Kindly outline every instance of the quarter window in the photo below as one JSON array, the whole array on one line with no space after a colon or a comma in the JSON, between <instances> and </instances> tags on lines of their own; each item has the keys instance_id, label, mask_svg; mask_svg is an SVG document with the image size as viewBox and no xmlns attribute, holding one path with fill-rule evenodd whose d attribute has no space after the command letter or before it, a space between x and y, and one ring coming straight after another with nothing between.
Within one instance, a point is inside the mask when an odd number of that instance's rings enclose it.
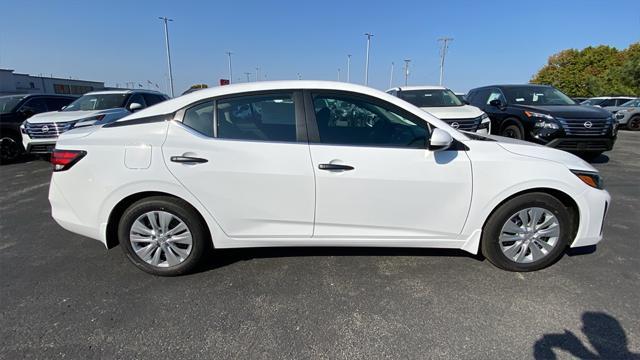
<instances>
[{"instance_id":1,"label":"quarter window","mask_svg":"<svg viewBox=\"0 0 640 360\"><path fill-rule=\"evenodd\" d=\"M425 148L429 132L427 124L420 119L411 119L401 115L386 107L353 97L346 96L316 95L314 99L314 107L320 140L324 144L417 148Z\"/></svg>"},{"instance_id":2,"label":"quarter window","mask_svg":"<svg viewBox=\"0 0 640 360\"><path fill-rule=\"evenodd\" d=\"M249 96L217 100L217 138L226 139L275 141L296 142L295 106L291 92L284 94L276 94Z\"/></svg>"},{"instance_id":3,"label":"quarter window","mask_svg":"<svg viewBox=\"0 0 640 360\"><path fill-rule=\"evenodd\" d=\"M212 100L204 103L194 106L186 110L183 119L183 124L193 129L206 136L212 137L214 136L213 117L213 110L214 104Z\"/></svg>"}]
</instances>

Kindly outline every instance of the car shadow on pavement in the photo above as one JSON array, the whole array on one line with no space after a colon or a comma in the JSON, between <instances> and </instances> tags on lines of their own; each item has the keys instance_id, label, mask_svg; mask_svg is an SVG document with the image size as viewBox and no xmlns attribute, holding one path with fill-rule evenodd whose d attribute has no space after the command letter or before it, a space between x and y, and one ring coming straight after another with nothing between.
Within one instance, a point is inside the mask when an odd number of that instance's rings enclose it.
<instances>
[{"instance_id":1,"label":"car shadow on pavement","mask_svg":"<svg viewBox=\"0 0 640 360\"><path fill-rule=\"evenodd\" d=\"M600 312L585 312L582 316L583 325L581 330L587 338L591 348L590 350L573 332L565 329L563 333L551 334L546 334L534 344L534 358L538 360L557 359L557 356L554 350L561 350L568 353L575 358L586 359L640 359L640 354L630 352L628 348L628 343L626 334L620 323L613 317L607 314Z\"/></svg>"},{"instance_id":2,"label":"car shadow on pavement","mask_svg":"<svg viewBox=\"0 0 640 360\"><path fill-rule=\"evenodd\" d=\"M328 257L347 256L351 257L364 256L387 256L391 257L398 256L407 256L420 257L424 256L433 257L443 256L448 257L464 257L474 259L478 261L483 261L484 257L480 254L474 255L458 249L411 248L388 248L354 247L269 247L265 248L253 248L219 249L215 250L209 258L209 261L205 261L202 265L196 272L204 272L227 266L238 262L256 259L298 257Z\"/></svg>"},{"instance_id":3,"label":"car shadow on pavement","mask_svg":"<svg viewBox=\"0 0 640 360\"><path fill-rule=\"evenodd\" d=\"M608 156L604 154L600 154L600 155L592 159L589 159L588 162L592 164L603 164L608 163L610 159L609 156Z\"/></svg>"}]
</instances>

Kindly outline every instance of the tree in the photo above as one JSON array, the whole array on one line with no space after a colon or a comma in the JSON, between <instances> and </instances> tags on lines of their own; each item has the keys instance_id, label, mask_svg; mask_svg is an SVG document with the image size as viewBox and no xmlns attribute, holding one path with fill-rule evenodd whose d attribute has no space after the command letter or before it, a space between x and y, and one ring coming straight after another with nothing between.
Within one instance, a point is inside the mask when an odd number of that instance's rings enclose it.
<instances>
[{"instance_id":1,"label":"tree","mask_svg":"<svg viewBox=\"0 0 640 360\"><path fill-rule=\"evenodd\" d=\"M208 85L206 84L193 84L195 85L191 85L190 89L201 89L208 88Z\"/></svg>"},{"instance_id":2,"label":"tree","mask_svg":"<svg viewBox=\"0 0 640 360\"><path fill-rule=\"evenodd\" d=\"M572 96L636 95L640 94L640 43L634 43L626 49L621 51L609 46L588 47L582 50L572 49L564 50L550 57L546 65L533 76L531 83L552 85Z\"/></svg>"}]
</instances>

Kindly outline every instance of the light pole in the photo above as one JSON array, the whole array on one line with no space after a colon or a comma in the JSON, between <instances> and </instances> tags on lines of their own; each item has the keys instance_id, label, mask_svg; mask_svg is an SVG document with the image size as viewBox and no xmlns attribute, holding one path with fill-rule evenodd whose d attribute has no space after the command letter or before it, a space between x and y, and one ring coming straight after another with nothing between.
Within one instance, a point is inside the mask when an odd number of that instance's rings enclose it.
<instances>
[{"instance_id":1,"label":"light pole","mask_svg":"<svg viewBox=\"0 0 640 360\"><path fill-rule=\"evenodd\" d=\"M405 78L405 86L409 85L408 84L409 68L409 64L411 61L411 59L406 59L404 60L405 64L404 68Z\"/></svg>"},{"instance_id":2,"label":"light pole","mask_svg":"<svg viewBox=\"0 0 640 360\"><path fill-rule=\"evenodd\" d=\"M260 68L258 65L256 68L256 82L259 81L260 81Z\"/></svg>"},{"instance_id":3,"label":"light pole","mask_svg":"<svg viewBox=\"0 0 640 360\"><path fill-rule=\"evenodd\" d=\"M391 62L390 81L389 79L389 88L391 88L393 87L393 83L394 67L394 62Z\"/></svg>"},{"instance_id":4,"label":"light pole","mask_svg":"<svg viewBox=\"0 0 640 360\"><path fill-rule=\"evenodd\" d=\"M298 72L297 74L297 78L298 80L302 80L302 76L301 73Z\"/></svg>"},{"instance_id":5,"label":"light pole","mask_svg":"<svg viewBox=\"0 0 640 360\"><path fill-rule=\"evenodd\" d=\"M169 76L169 80L170 90L171 97L174 97L174 90L172 70L170 50L169 42L168 23L169 21L173 21L173 19L170 19L166 17L158 17L163 21L164 25L164 28L166 47Z\"/></svg>"},{"instance_id":6,"label":"light pole","mask_svg":"<svg viewBox=\"0 0 640 360\"><path fill-rule=\"evenodd\" d=\"M350 74L351 56L353 55L349 54L347 56L347 82L350 82Z\"/></svg>"},{"instance_id":7,"label":"light pole","mask_svg":"<svg viewBox=\"0 0 640 360\"><path fill-rule=\"evenodd\" d=\"M251 73L250 72L246 72L244 73L246 76L247 82L250 82L250 77Z\"/></svg>"},{"instance_id":8,"label":"light pole","mask_svg":"<svg viewBox=\"0 0 640 360\"><path fill-rule=\"evenodd\" d=\"M225 53L228 57L228 65L229 77L229 81L231 84L233 78L232 75L232 68L231 55L234 54L230 51L225 52Z\"/></svg>"},{"instance_id":9,"label":"light pole","mask_svg":"<svg viewBox=\"0 0 640 360\"><path fill-rule=\"evenodd\" d=\"M442 42L441 54L440 73L439 85L442 86L443 82L444 74L444 66L446 54L448 48L449 42L453 41L453 38L449 37L443 37L438 39L439 42Z\"/></svg>"},{"instance_id":10,"label":"light pole","mask_svg":"<svg viewBox=\"0 0 640 360\"><path fill-rule=\"evenodd\" d=\"M364 34L367 38L366 56L365 67L365 80L364 85L367 86L368 84L368 79L369 61L369 57L370 47L371 37L374 36L372 33L366 33Z\"/></svg>"},{"instance_id":11,"label":"light pole","mask_svg":"<svg viewBox=\"0 0 640 360\"><path fill-rule=\"evenodd\" d=\"M337 70L337 80L340 81L341 79L341 70L339 67Z\"/></svg>"}]
</instances>

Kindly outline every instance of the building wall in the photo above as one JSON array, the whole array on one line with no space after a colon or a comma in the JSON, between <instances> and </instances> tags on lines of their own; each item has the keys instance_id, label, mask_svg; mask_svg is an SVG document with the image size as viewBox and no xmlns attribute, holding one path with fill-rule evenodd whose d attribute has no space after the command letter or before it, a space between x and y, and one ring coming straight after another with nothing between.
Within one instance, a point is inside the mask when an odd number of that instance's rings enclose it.
<instances>
[{"instance_id":1,"label":"building wall","mask_svg":"<svg viewBox=\"0 0 640 360\"><path fill-rule=\"evenodd\" d=\"M26 74L13 73L13 70L4 69L0 69L0 95L31 93L58 94L64 94L81 95L88 92L105 89L104 82L89 81L81 80L34 76Z\"/></svg>"}]
</instances>

